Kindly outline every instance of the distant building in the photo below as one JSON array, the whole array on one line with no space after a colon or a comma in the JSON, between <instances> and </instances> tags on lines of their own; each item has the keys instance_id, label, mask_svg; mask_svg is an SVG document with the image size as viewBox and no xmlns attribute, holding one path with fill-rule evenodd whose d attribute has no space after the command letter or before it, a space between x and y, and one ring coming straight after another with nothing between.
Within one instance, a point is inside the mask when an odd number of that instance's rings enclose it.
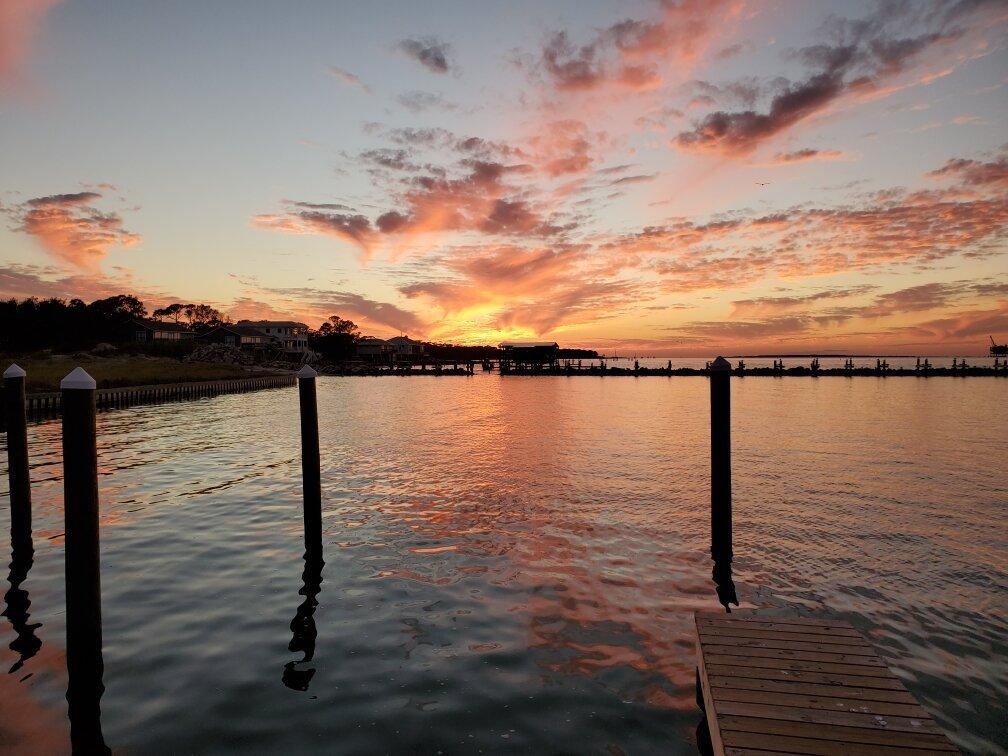
<instances>
[{"instance_id":1,"label":"distant building","mask_svg":"<svg viewBox=\"0 0 1008 756\"><path fill-rule=\"evenodd\" d=\"M554 364L558 358L559 346L556 342L504 342L498 345L502 352L501 358L517 364Z\"/></svg>"},{"instance_id":2,"label":"distant building","mask_svg":"<svg viewBox=\"0 0 1008 756\"><path fill-rule=\"evenodd\" d=\"M308 326L303 323L292 321L258 321L242 320L237 322L237 326L256 329L265 334L268 338L269 342L274 344L284 351L304 353L309 351L308 344Z\"/></svg>"},{"instance_id":3,"label":"distant building","mask_svg":"<svg viewBox=\"0 0 1008 756\"><path fill-rule=\"evenodd\" d=\"M245 326L227 324L210 328L196 335L196 339L205 342L226 344L231 346L255 348L265 346L269 340L266 334L259 330Z\"/></svg>"},{"instance_id":4,"label":"distant building","mask_svg":"<svg viewBox=\"0 0 1008 756\"><path fill-rule=\"evenodd\" d=\"M423 344L404 335L395 337L388 339L386 343L391 347L392 353L397 361L406 362L418 358L424 354Z\"/></svg>"},{"instance_id":5,"label":"distant building","mask_svg":"<svg viewBox=\"0 0 1008 756\"><path fill-rule=\"evenodd\" d=\"M134 339L138 342L174 342L194 337L194 334L188 326L176 323L144 319L136 319L134 323Z\"/></svg>"},{"instance_id":6,"label":"distant building","mask_svg":"<svg viewBox=\"0 0 1008 756\"><path fill-rule=\"evenodd\" d=\"M394 353L395 349L388 341L374 337L364 337L359 340L356 345L357 355L367 360L374 362L387 362Z\"/></svg>"}]
</instances>

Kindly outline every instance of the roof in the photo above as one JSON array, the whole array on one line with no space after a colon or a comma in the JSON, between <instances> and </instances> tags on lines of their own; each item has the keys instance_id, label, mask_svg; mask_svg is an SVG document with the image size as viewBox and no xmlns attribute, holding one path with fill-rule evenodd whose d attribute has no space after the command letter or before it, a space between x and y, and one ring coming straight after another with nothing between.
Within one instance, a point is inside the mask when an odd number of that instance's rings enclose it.
<instances>
[{"instance_id":1,"label":"roof","mask_svg":"<svg viewBox=\"0 0 1008 756\"><path fill-rule=\"evenodd\" d=\"M559 345L555 342L503 342L498 345L502 349L519 349L542 348L559 348Z\"/></svg>"},{"instance_id":2,"label":"roof","mask_svg":"<svg viewBox=\"0 0 1008 756\"><path fill-rule=\"evenodd\" d=\"M184 331L188 332L190 329L188 325L171 322L166 322L148 319L137 319L133 322L138 325L152 330L165 331Z\"/></svg>"},{"instance_id":3,"label":"roof","mask_svg":"<svg viewBox=\"0 0 1008 756\"><path fill-rule=\"evenodd\" d=\"M308 329L307 325L303 323L294 321L284 321L260 320L256 321L246 320L241 320L236 324L240 326L263 327L282 327L301 328Z\"/></svg>"},{"instance_id":4,"label":"roof","mask_svg":"<svg viewBox=\"0 0 1008 756\"><path fill-rule=\"evenodd\" d=\"M396 344L416 344L421 343L410 338L406 335L393 337L387 340L387 343Z\"/></svg>"},{"instance_id":5,"label":"roof","mask_svg":"<svg viewBox=\"0 0 1008 756\"><path fill-rule=\"evenodd\" d=\"M255 328L245 326L229 324L215 326L201 332L199 336L205 336L217 330L226 330L241 336L248 336L260 338L266 338L267 335Z\"/></svg>"}]
</instances>

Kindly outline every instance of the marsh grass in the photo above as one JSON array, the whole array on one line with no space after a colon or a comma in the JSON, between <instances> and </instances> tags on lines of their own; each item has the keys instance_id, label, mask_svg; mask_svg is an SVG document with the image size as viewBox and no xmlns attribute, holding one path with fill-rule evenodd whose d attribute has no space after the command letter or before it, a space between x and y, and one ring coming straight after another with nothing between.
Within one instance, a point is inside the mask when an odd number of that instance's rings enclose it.
<instances>
[{"instance_id":1,"label":"marsh grass","mask_svg":"<svg viewBox=\"0 0 1008 756\"><path fill-rule=\"evenodd\" d=\"M226 364L186 362L176 359L143 355L118 356L105 357L84 353L70 355L0 356L0 370L15 362L27 371L26 388L27 392L58 391L59 381L76 367L81 365L96 381L100 389L124 386L177 383L229 379L254 374L240 366Z\"/></svg>"}]
</instances>

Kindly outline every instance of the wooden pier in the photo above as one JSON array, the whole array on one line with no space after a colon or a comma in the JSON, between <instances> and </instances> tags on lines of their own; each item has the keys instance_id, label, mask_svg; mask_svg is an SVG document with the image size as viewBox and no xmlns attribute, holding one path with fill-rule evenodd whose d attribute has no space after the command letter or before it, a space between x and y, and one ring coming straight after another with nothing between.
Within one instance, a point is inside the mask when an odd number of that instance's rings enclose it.
<instances>
[{"instance_id":1,"label":"wooden pier","mask_svg":"<svg viewBox=\"0 0 1008 756\"><path fill-rule=\"evenodd\" d=\"M698 659L698 702L702 699L714 754L899 754L948 753L957 751L942 731L894 675L864 637L848 623L830 620L697 612L695 618Z\"/></svg>"},{"instance_id":2,"label":"wooden pier","mask_svg":"<svg viewBox=\"0 0 1008 756\"><path fill-rule=\"evenodd\" d=\"M141 405L192 400L226 394L239 393L294 386L297 378L292 374L275 374L242 378L197 382L132 386L100 389L96 391L96 409L101 410L122 408ZM61 392L41 392L26 395L26 413L29 420L38 420L62 414ZM0 418L0 431L4 431L4 423Z\"/></svg>"}]
</instances>

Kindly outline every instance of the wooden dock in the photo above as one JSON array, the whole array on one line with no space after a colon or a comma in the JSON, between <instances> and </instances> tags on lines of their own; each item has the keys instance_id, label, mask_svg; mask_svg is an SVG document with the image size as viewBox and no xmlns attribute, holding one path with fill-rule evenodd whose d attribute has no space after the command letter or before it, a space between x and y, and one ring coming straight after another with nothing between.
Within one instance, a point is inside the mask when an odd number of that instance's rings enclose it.
<instances>
[{"instance_id":1,"label":"wooden dock","mask_svg":"<svg viewBox=\"0 0 1008 756\"><path fill-rule=\"evenodd\" d=\"M864 637L850 625L840 621L697 612L695 617L698 657L698 682L714 754L895 754L948 753L957 751L942 731L894 675Z\"/></svg>"}]
</instances>

